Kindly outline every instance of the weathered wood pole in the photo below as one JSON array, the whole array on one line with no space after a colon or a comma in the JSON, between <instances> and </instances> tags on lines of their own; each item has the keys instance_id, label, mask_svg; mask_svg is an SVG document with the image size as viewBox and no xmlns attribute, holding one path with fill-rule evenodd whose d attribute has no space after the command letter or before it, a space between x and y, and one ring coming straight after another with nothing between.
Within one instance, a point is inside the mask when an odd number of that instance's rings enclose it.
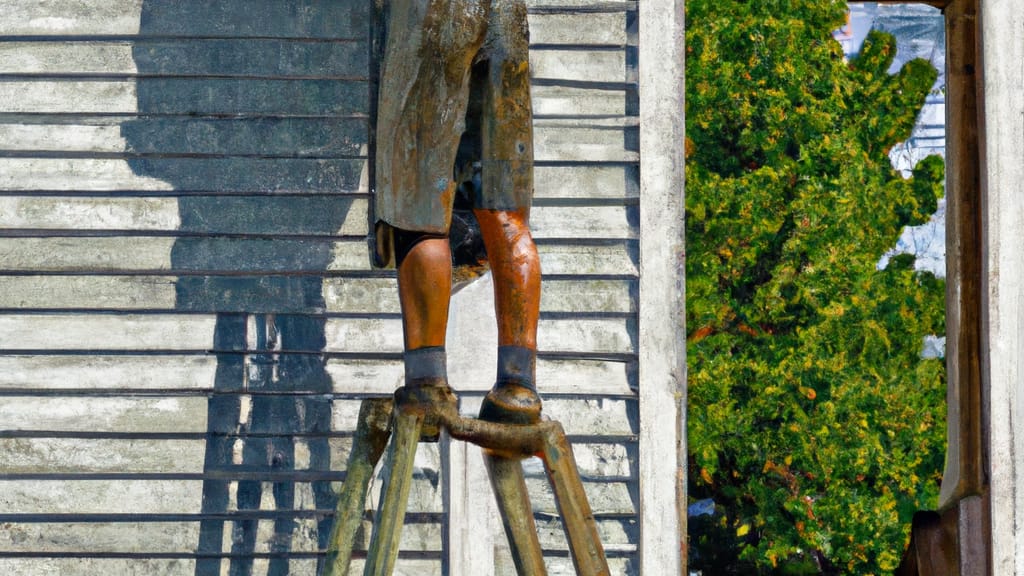
<instances>
[{"instance_id":1,"label":"weathered wood pole","mask_svg":"<svg viewBox=\"0 0 1024 576\"><path fill-rule=\"evenodd\" d=\"M329 540L324 576L347 576L356 532L362 521L368 487L375 468L385 449L390 436L389 425L393 405L391 399L367 399L361 404L353 446L347 464L345 481L339 495L334 526Z\"/></svg>"}]
</instances>

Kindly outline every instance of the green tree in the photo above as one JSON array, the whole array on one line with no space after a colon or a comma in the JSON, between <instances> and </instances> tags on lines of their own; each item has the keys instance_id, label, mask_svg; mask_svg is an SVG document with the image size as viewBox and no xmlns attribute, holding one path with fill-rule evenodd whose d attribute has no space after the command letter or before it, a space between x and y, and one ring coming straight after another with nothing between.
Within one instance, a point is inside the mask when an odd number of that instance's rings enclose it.
<instances>
[{"instance_id":1,"label":"green tree","mask_svg":"<svg viewBox=\"0 0 1024 576\"><path fill-rule=\"evenodd\" d=\"M894 257L885 269L877 269L881 255L894 244L904 226L926 222L942 193L943 164L936 156L920 162L911 179L903 179L889 166L888 149L908 135L937 74L925 60L910 61L895 76L887 73L896 52L892 36L872 32L857 58L847 62L830 33L844 23L847 3L833 0L689 0L687 4L687 294L690 472L691 499L714 498L717 515L691 523L691 565L710 574L794 573L879 574L892 571L899 563L914 510L935 507L945 444L945 372L943 360L921 358L923 337L944 332L944 283L930 274L914 271L912 256Z\"/></svg>"}]
</instances>

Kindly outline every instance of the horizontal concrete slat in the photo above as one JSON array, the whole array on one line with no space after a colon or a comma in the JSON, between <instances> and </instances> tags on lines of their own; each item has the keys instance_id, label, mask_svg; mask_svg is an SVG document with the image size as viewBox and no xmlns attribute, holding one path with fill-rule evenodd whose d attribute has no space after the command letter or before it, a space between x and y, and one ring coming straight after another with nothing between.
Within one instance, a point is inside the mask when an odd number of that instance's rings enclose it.
<instances>
[{"instance_id":1,"label":"horizontal concrete slat","mask_svg":"<svg viewBox=\"0 0 1024 576\"><path fill-rule=\"evenodd\" d=\"M300 118L194 119L174 117L148 117L143 119L87 124L0 124L0 145L5 150L45 153L104 154L136 153L140 154L245 155L296 157L332 157L364 155L367 141L367 122L362 119L325 120ZM637 152L625 150L627 127L581 126L577 123L569 124L539 123L535 128L535 158L540 161L638 162Z\"/></svg>"},{"instance_id":2,"label":"horizontal concrete slat","mask_svg":"<svg viewBox=\"0 0 1024 576\"><path fill-rule=\"evenodd\" d=\"M172 101L161 103L151 99L141 104L135 80L111 80L93 81L75 80L53 81L11 81L0 82L0 112L11 114L54 115L84 115L107 114L129 115L144 114L235 114L284 116L323 115L329 117L361 114L359 110L329 109L325 110L295 109L284 106L263 105L234 108L217 107L215 102L209 102L202 110L188 100L197 94L181 96L177 108ZM540 116L600 117L623 116L626 112L626 93L622 88L536 85L531 89L534 115ZM226 87L222 86L221 93L210 94L211 99L231 100ZM147 83L143 89L148 93L168 88ZM201 84L202 80L181 80ZM244 90L245 86L237 86L236 90ZM237 85L244 81L232 80ZM193 92L201 87L193 86Z\"/></svg>"},{"instance_id":3,"label":"horizontal concrete slat","mask_svg":"<svg viewBox=\"0 0 1024 576\"><path fill-rule=\"evenodd\" d=\"M637 206L536 206L531 210L530 224L534 239L558 238L617 239L630 239L638 237Z\"/></svg>"},{"instance_id":4,"label":"horizontal concrete slat","mask_svg":"<svg viewBox=\"0 0 1024 576\"><path fill-rule=\"evenodd\" d=\"M149 514L170 514L197 513L201 510L202 481L160 480L78 480L71 482L64 480L0 480L0 499L6 514L40 514L51 513L74 514L133 514L143 512Z\"/></svg>"},{"instance_id":5,"label":"horizontal concrete slat","mask_svg":"<svg viewBox=\"0 0 1024 576\"><path fill-rule=\"evenodd\" d=\"M179 295L178 291L189 285L188 279L169 276L0 276L0 308L27 310L34 309L159 310L186 309L190 311L209 312L247 311L243 306L250 299L217 299L213 297ZM214 286L238 286L240 291L250 288L272 296L271 289L251 287L276 281L282 284L300 284L313 287L321 285L325 308L319 303L272 301L264 305L281 313L314 312L321 308L330 313L366 314L382 313L395 314L401 313L395 280L388 278L330 278L322 280L281 277L232 277L215 278ZM542 284L541 311L565 313L622 313L636 311L632 293L636 283L628 280L548 280Z\"/></svg>"},{"instance_id":6,"label":"horizontal concrete slat","mask_svg":"<svg viewBox=\"0 0 1024 576\"><path fill-rule=\"evenodd\" d=\"M10 553L95 554L194 554L199 538L200 522L167 522L83 523L61 522L44 524L8 523L0 536L0 548ZM623 550L635 545L636 528L634 520L598 519L596 523L602 542L607 549ZM402 534L402 550L439 550L442 526L438 524L406 522ZM548 550L567 550L567 542L560 522L556 519L537 522L542 547ZM259 549L268 548L266 540L256 543ZM317 550L296 550L296 552L313 552ZM61 534L60 538L53 538L54 533Z\"/></svg>"},{"instance_id":7,"label":"horizontal concrete slat","mask_svg":"<svg viewBox=\"0 0 1024 576\"><path fill-rule=\"evenodd\" d=\"M639 162L638 152L626 150L626 137L625 130L614 130L603 128L540 126L535 129L535 156L538 161L585 162Z\"/></svg>"},{"instance_id":8,"label":"horizontal concrete slat","mask_svg":"<svg viewBox=\"0 0 1024 576\"><path fill-rule=\"evenodd\" d=\"M71 432L189 433L205 432L207 424L207 400L200 397L69 397L6 396L0 398L0 420L6 430L38 431L51 430Z\"/></svg>"},{"instance_id":9,"label":"horizontal concrete slat","mask_svg":"<svg viewBox=\"0 0 1024 576\"><path fill-rule=\"evenodd\" d=\"M195 554L199 540L200 522L190 521L173 522L76 523L68 522L40 524L9 523L6 530L0 533L0 549L12 553L47 553L55 555L86 554L98 556L109 554L165 555L170 554L188 555ZM401 549L408 551L437 551L441 550L441 524L406 521L402 532ZM316 529L316 518L300 518L295 521L299 529L292 539L292 552L299 554L324 553L311 538L317 533L305 534L302 529ZM278 536L269 530L260 530L254 553L267 554ZM615 525L608 523L609 533L614 534ZM295 559L291 562L316 562L308 559ZM261 520L262 525L270 525L274 520ZM226 530L232 529L232 523L228 520Z\"/></svg>"},{"instance_id":10,"label":"horizontal concrete slat","mask_svg":"<svg viewBox=\"0 0 1024 576\"><path fill-rule=\"evenodd\" d=\"M343 81L324 79L272 79L173 77L145 77L140 79L82 80L66 80L44 79L0 81L0 113L93 113L207 115L251 115L330 116L363 115L367 113L369 101L368 84L364 81Z\"/></svg>"},{"instance_id":11,"label":"horizontal concrete slat","mask_svg":"<svg viewBox=\"0 0 1024 576\"><path fill-rule=\"evenodd\" d=\"M68 308L106 310L170 310L176 308L175 277L159 276L137 277L111 276L0 276L0 308L19 309L23 310L44 308L55 309Z\"/></svg>"},{"instance_id":12,"label":"horizontal concrete slat","mask_svg":"<svg viewBox=\"0 0 1024 576\"><path fill-rule=\"evenodd\" d=\"M368 99L365 84L327 80L262 80L185 78L159 79L142 80L11 80L0 82L0 112L38 114L167 114L190 115L231 114L296 116L312 115L329 117L366 114ZM626 91L615 86L593 87L536 85L531 89L534 115L603 116L625 115L626 110ZM620 83L626 80L606 73L602 82Z\"/></svg>"},{"instance_id":13,"label":"horizontal concrete slat","mask_svg":"<svg viewBox=\"0 0 1024 576\"><path fill-rule=\"evenodd\" d=\"M359 192L368 193L363 175L365 162L361 160L337 159L237 158L144 158L120 159L70 158L0 158L0 190L20 192L46 191L65 192L139 192L181 190L193 192L261 192L320 194L328 195Z\"/></svg>"},{"instance_id":14,"label":"horizontal concrete slat","mask_svg":"<svg viewBox=\"0 0 1024 576\"><path fill-rule=\"evenodd\" d=\"M552 50L532 51L530 55L530 73L534 80L541 79L559 81L573 81L622 83L626 81L626 55L624 50L616 49L614 50Z\"/></svg>"},{"instance_id":15,"label":"horizontal concrete slat","mask_svg":"<svg viewBox=\"0 0 1024 576\"><path fill-rule=\"evenodd\" d=\"M11 351L18 350L172 350L205 350L212 346L216 317L209 315L170 314L166 315L44 314L34 315L0 315L0 349Z\"/></svg>"},{"instance_id":16,"label":"horizontal concrete slat","mask_svg":"<svg viewBox=\"0 0 1024 576\"><path fill-rule=\"evenodd\" d=\"M79 523L69 522L36 524L24 522L6 523L6 529L0 533L0 548L8 552L39 552L59 554L76 553L108 554L113 552L128 553L191 553L195 551L199 538L199 522L169 522Z\"/></svg>"},{"instance_id":17,"label":"horizontal concrete slat","mask_svg":"<svg viewBox=\"0 0 1024 576\"><path fill-rule=\"evenodd\" d=\"M10 272L51 271L90 271L171 270L173 263L172 254L176 239L167 237L61 237L47 238L25 237L0 238L0 269ZM97 282L109 281L97 277Z\"/></svg>"},{"instance_id":18,"label":"horizontal concrete slat","mask_svg":"<svg viewBox=\"0 0 1024 576\"><path fill-rule=\"evenodd\" d=\"M179 40L136 40L131 42L96 40L25 42L7 42L0 45L0 75L29 75L42 77L55 75L152 77L169 76L272 78L313 78L366 79L369 68L369 51L365 41L333 43L270 39L224 40L183 39ZM532 16L556 21L542 27L540 35L558 44L572 44L572 50L547 49L531 51L531 70L534 78L619 82L624 80L625 56L623 51L604 47L586 50L587 43L617 46L625 46L625 18L621 15L587 15ZM619 20L617 27L586 26L598 19L605 21ZM579 31L593 31L580 37Z\"/></svg>"},{"instance_id":19,"label":"horizontal concrete slat","mask_svg":"<svg viewBox=\"0 0 1024 576\"><path fill-rule=\"evenodd\" d=\"M291 245L328 253L329 257L299 259L269 267L265 259L232 257L244 250L258 250L269 244L272 253L275 243L290 244L282 239L194 238L113 236L107 237L0 237L0 268L9 272L105 272L114 273L166 271L170 273L180 273L185 271L222 272L313 272L364 271L369 269L368 247L364 240L291 240ZM603 245L573 244L570 240L565 243L543 243L538 246L543 272L548 275L612 275L633 276L637 275L635 251L628 242ZM210 256L194 261L175 257L191 247L205 247ZM133 208L115 205L111 212ZM143 219L151 215L133 216Z\"/></svg>"},{"instance_id":20,"label":"horizontal concrete slat","mask_svg":"<svg viewBox=\"0 0 1024 576\"><path fill-rule=\"evenodd\" d=\"M130 439L14 438L0 438L0 467L6 474L51 474L116 473L124 474L141 473L202 473L206 445L203 440L151 439Z\"/></svg>"},{"instance_id":21,"label":"horizontal concrete slat","mask_svg":"<svg viewBox=\"0 0 1024 576\"><path fill-rule=\"evenodd\" d=\"M13 41L0 44L0 75L137 75L283 77L310 77L365 78L369 67L369 51L366 38L361 41L331 42L300 40L254 39L190 39L172 40L139 39L132 41L89 40L61 41Z\"/></svg>"},{"instance_id":22,"label":"horizontal concrete slat","mask_svg":"<svg viewBox=\"0 0 1024 576\"><path fill-rule=\"evenodd\" d=\"M5 14L0 30L0 36L124 35L169 36L345 38L361 38L367 34L371 4L363 2L334 2L324 3L308 0L282 3L271 0L255 0L246 4L247 10L238 10L238 5L232 2L182 3L175 0L55 0L40 3L3 0L0 4L0 12Z\"/></svg>"},{"instance_id":23,"label":"horizontal concrete slat","mask_svg":"<svg viewBox=\"0 0 1024 576\"><path fill-rule=\"evenodd\" d=\"M534 168L535 198L570 198L589 199L636 198L639 194L639 184L637 168L619 165L597 165L538 166Z\"/></svg>"},{"instance_id":24,"label":"horizontal concrete slat","mask_svg":"<svg viewBox=\"0 0 1024 576\"><path fill-rule=\"evenodd\" d=\"M340 157L365 156L368 137L368 121L364 118L319 119L302 118L200 118L157 116L140 116L128 118L83 117L71 122L42 122L0 123L0 150L24 153L83 155L92 154L112 154L273 156L290 157Z\"/></svg>"},{"instance_id":25,"label":"horizontal concrete slat","mask_svg":"<svg viewBox=\"0 0 1024 576\"><path fill-rule=\"evenodd\" d=\"M639 531L637 519L613 519L597 518L595 523L600 540L606 552L613 551L617 552L632 551L636 549L639 542ZM540 544L545 551L569 551L568 542L560 518L535 518ZM574 574L570 565L568 574ZM628 572L612 572L616 574L624 574Z\"/></svg>"},{"instance_id":26,"label":"horizontal concrete slat","mask_svg":"<svg viewBox=\"0 0 1024 576\"><path fill-rule=\"evenodd\" d=\"M7 474L175 474L199 474L203 472L207 441L196 439L172 439L42 438L19 437L15 438L0 438L0 468ZM575 443L573 449L580 473L589 477L607 476L616 477L632 476L627 445L614 443ZM331 438L328 443L330 451L327 455L331 470L345 470L351 449L352 438ZM295 441L297 452L305 454L296 458L295 470L317 472L310 465L308 453L310 448L304 439L298 437Z\"/></svg>"},{"instance_id":27,"label":"horizontal concrete slat","mask_svg":"<svg viewBox=\"0 0 1024 576\"><path fill-rule=\"evenodd\" d=\"M607 275L625 275L634 276L638 274L637 261L632 244L624 243L605 245L551 244L542 244L538 246L543 274L584 274Z\"/></svg>"},{"instance_id":28,"label":"horizontal concrete slat","mask_svg":"<svg viewBox=\"0 0 1024 576\"><path fill-rule=\"evenodd\" d=\"M181 440L177 439L31 438L0 438L0 461L6 474L50 474L56 476L63 474L201 474L204 470L204 458L208 444L203 440ZM351 450L351 438L332 438L329 442L329 451L326 455L331 470L344 470ZM309 460L310 446L302 437L295 441L296 459L293 470L312 473L323 472L318 468L311 468ZM249 462L237 465L240 472L242 465L249 472L270 471L270 465ZM230 475L230 470L220 471Z\"/></svg>"},{"instance_id":29,"label":"horizontal concrete slat","mask_svg":"<svg viewBox=\"0 0 1024 576\"><path fill-rule=\"evenodd\" d=\"M627 41L627 25L625 12L595 13L529 14L530 42L534 44L601 45L625 45Z\"/></svg>"},{"instance_id":30,"label":"horizontal concrete slat","mask_svg":"<svg viewBox=\"0 0 1024 576\"><path fill-rule=\"evenodd\" d=\"M144 558L87 558L55 557L53 558L0 558L0 572L8 576L32 576L49 575L72 576L93 576L99 574L142 574L164 576L195 576L195 561L189 558L152 559Z\"/></svg>"},{"instance_id":31,"label":"horizontal concrete slat","mask_svg":"<svg viewBox=\"0 0 1024 576\"><path fill-rule=\"evenodd\" d=\"M179 198L136 197L40 196L0 196L0 228L51 231L68 231L169 232L244 235L270 235L365 236L368 228L367 215L369 200L365 197L331 195L241 196L190 196ZM21 238L16 240L0 238L0 242L63 242L69 249L75 242L92 243L89 249L102 252L114 242L129 242L135 247L140 242L176 242L174 238L135 238L130 239L84 238L74 239ZM115 268L132 269L133 265L125 264ZM160 267L142 265L141 269L156 269Z\"/></svg>"},{"instance_id":32,"label":"horizontal concrete slat","mask_svg":"<svg viewBox=\"0 0 1024 576\"><path fill-rule=\"evenodd\" d=\"M7 430L35 431L98 432L133 434L164 433L238 433L238 422L207 421L208 405L206 397L159 396L147 397L116 396L104 397L81 396L73 398L54 396L6 396L0 399L0 412ZM569 434L595 436L626 436L636 434L633 412L634 400L612 398L580 399L552 396L544 402L545 414L561 422ZM350 431L355 429L361 400L335 398L331 404L331 431ZM276 434L298 433L308 422L281 422L253 422L253 430ZM462 413L476 415L479 395L463 394ZM317 406L328 401L322 397L300 397L309 399L307 404ZM267 402L290 402L287 397L267 400Z\"/></svg>"},{"instance_id":33,"label":"horizontal concrete slat","mask_svg":"<svg viewBox=\"0 0 1024 576\"><path fill-rule=\"evenodd\" d=\"M626 93L624 89L608 87L589 87L546 85L534 85L531 90L534 116L569 116L576 117L599 116L622 116L626 114Z\"/></svg>"},{"instance_id":34,"label":"horizontal concrete slat","mask_svg":"<svg viewBox=\"0 0 1024 576\"><path fill-rule=\"evenodd\" d=\"M635 283L629 280L574 279L570 280L546 280L541 285L541 311L567 313L623 313L636 311L632 295ZM391 279L332 279L325 280L324 287L328 310L332 312L363 313L400 313L396 282Z\"/></svg>"},{"instance_id":35,"label":"horizontal concrete slat","mask_svg":"<svg viewBox=\"0 0 1024 576\"><path fill-rule=\"evenodd\" d=\"M145 479L113 480L69 480L64 479L44 480L0 480L0 500L4 505L4 514L201 514L203 480L167 480ZM440 487L435 487L428 478L414 476L410 496L410 512L440 512ZM283 507L276 509L285 511L315 509L312 501L297 501L303 508ZM228 509L221 512L233 512L239 510L235 502L231 502ZM297 489L305 483L295 483Z\"/></svg>"},{"instance_id":36,"label":"horizontal concrete slat","mask_svg":"<svg viewBox=\"0 0 1024 576\"><path fill-rule=\"evenodd\" d=\"M52 238L14 237L0 239L0 269L9 272L123 272L136 271L203 272L209 274L279 274L329 272L370 269L366 240L343 241L287 238L271 239L241 239L218 237L58 237ZM169 278L183 287L191 280ZM95 283L109 283L113 280L96 277ZM88 288L86 280L82 288Z\"/></svg>"},{"instance_id":37,"label":"horizontal concrete slat","mask_svg":"<svg viewBox=\"0 0 1024 576\"><path fill-rule=\"evenodd\" d=\"M544 13L551 12L559 13L564 12L574 13L579 12L620 12L637 11L637 0L530 0L527 5L531 11Z\"/></svg>"},{"instance_id":38,"label":"horizontal concrete slat","mask_svg":"<svg viewBox=\"0 0 1024 576\"><path fill-rule=\"evenodd\" d=\"M637 503L633 501L630 489L629 482L595 482L583 481L583 487L593 512L597 515L606 514L637 514ZM546 477L527 477L526 481L531 498L534 513L557 515L558 511L555 501Z\"/></svg>"},{"instance_id":39,"label":"horizontal concrete slat","mask_svg":"<svg viewBox=\"0 0 1024 576\"><path fill-rule=\"evenodd\" d=\"M603 397L584 399L550 397L544 400L543 410L546 416L561 423L567 434L599 437L612 436L630 436L638 433L635 414L636 400Z\"/></svg>"},{"instance_id":40,"label":"horizontal concrete slat","mask_svg":"<svg viewBox=\"0 0 1024 576\"><path fill-rule=\"evenodd\" d=\"M76 355L0 355L0 389L50 389L105 390L127 389L140 390L211 390L214 386L218 358L212 355L192 355L188 356L170 355L106 355L98 354Z\"/></svg>"},{"instance_id":41,"label":"horizontal concrete slat","mask_svg":"<svg viewBox=\"0 0 1024 576\"><path fill-rule=\"evenodd\" d=\"M215 390L217 359L214 355L179 356L103 355L0 355L0 390L64 390L110 392L115 393L120 390L170 390L200 394ZM629 367L626 363L608 360L541 359L537 363L537 374L543 394L593 394L626 395L631 393ZM325 370L332 380L334 392L348 394L386 395L403 384L403 367L399 360L332 358L326 361ZM493 375L493 365L478 367L479 376L452 380L452 386L461 391L483 391L489 389Z\"/></svg>"},{"instance_id":42,"label":"horizontal concrete slat","mask_svg":"<svg viewBox=\"0 0 1024 576\"><path fill-rule=\"evenodd\" d=\"M87 230L173 231L182 228L177 198L140 198L44 196L2 196L0 200L0 229Z\"/></svg>"},{"instance_id":43,"label":"horizontal concrete slat","mask_svg":"<svg viewBox=\"0 0 1024 576\"><path fill-rule=\"evenodd\" d=\"M630 321L623 318L584 318L580 319L541 319L538 328L538 349L546 352L630 354L634 352L635 330ZM327 320L326 326L328 348L355 352L385 352L396 353L402 350L401 319L348 318Z\"/></svg>"},{"instance_id":44,"label":"horizontal concrete slat","mask_svg":"<svg viewBox=\"0 0 1024 576\"><path fill-rule=\"evenodd\" d=\"M82 75L138 76L139 95L145 95L146 84L187 86L195 84L178 82L180 77L216 77L204 81L212 88L220 85L224 77L245 76L256 87L264 85L255 78L278 78L292 75L304 78L339 77L366 78L369 67L369 53L366 44L337 44L260 41L189 40L175 41L113 42L17 42L0 45L0 75ZM535 78L605 82L624 82L627 56L623 50L596 49L592 50L537 50L530 52L531 75ZM161 75L179 77L171 84L166 84ZM139 110L144 112L147 99L139 101Z\"/></svg>"},{"instance_id":45,"label":"horizontal concrete slat","mask_svg":"<svg viewBox=\"0 0 1024 576\"><path fill-rule=\"evenodd\" d=\"M0 82L0 113L70 113L87 114L91 113L132 114L139 111L135 81L115 81L57 80L44 81L28 80L6 80Z\"/></svg>"},{"instance_id":46,"label":"horizontal concrete slat","mask_svg":"<svg viewBox=\"0 0 1024 576\"><path fill-rule=\"evenodd\" d=\"M47 314L0 314L0 349L9 351L30 350L121 350L128 351L163 350L170 351L203 350L212 347L216 316L200 314ZM597 318L541 319L538 331L539 350L547 352L629 354L634 352L635 322L623 317ZM328 318L325 322L326 352L399 353L402 349L401 319L397 318Z\"/></svg>"},{"instance_id":47,"label":"horizontal concrete slat","mask_svg":"<svg viewBox=\"0 0 1024 576\"><path fill-rule=\"evenodd\" d=\"M365 25L369 7L360 2L337 2L326 5L307 2L292 2L292 9L274 2L263 2L249 14L230 11L231 4L212 3L198 16L191 5L187 14L180 13L184 8L166 0L121 0L114 2L103 0L51 0L45 3L24 2L5 0L0 3L0 8L6 16L0 28L0 36L38 36L129 35L160 36L187 34L199 36L243 37L265 37L272 36L293 37L338 38L346 36L356 38L365 33ZM594 10L610 11L610 15L637 9L634 1L578 0L532 0L527 4L531 9L548 11L530 16L530 29L535 41L549 43L552 36L561 37L561 19L550 36L545 29L544 17L558 17L547 12L556 7L565 9L568 16L600 16L606 14ZM618 27L594 17L589 27L616 31ZM140 26L144 4L146 9L146 26ZM566 29L579 34L580 27Z\"/></svg>"}]
</instances>

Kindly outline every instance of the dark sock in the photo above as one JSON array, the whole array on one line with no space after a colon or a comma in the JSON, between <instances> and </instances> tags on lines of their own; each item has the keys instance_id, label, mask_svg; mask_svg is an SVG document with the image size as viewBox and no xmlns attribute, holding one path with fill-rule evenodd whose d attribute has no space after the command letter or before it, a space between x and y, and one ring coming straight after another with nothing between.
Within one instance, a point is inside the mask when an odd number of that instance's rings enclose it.
<instances>
[{"instance_id":1,"label":"dark sock","mask_svg":"<svg viewBox=\"0 0 1024 576\"><path fill-rule=\"evenodd\" d=\"M428 380L438 380L447 381L446 360L446 352L444 346L419 348L414 350L409 350L404 353L405 377L406 383Z\"/></svg>"},{"instance_id":2,"label":"dark sock","mask_svg":"<svg viewBox=\"0 0 1024 576\"><path fill-rule=\"evenodd\" d=\"M497 375L497 384L514 383L532 390L536 390L535 378L536 362L536 350L519 346L498 346Z\"/></svg>"}]
</instances>

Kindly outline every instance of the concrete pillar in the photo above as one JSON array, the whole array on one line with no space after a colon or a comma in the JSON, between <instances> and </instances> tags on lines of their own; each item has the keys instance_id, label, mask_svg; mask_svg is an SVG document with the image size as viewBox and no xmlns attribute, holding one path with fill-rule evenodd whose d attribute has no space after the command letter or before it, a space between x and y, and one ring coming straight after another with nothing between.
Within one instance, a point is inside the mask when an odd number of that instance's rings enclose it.
<instances>
[{"instance_id":1,"label":"concrete pillar","mask_svg":"<svg viewBox=\"0 0 1024 576\"><path fill-rule=\"evenodd\" d=\"M640 202L640 271L639 348L641 543L639 548L642 575L676 575L685 573L686 531L686 391L684 214L684 0L647 0L639 3L639 68L641 189Z\"/></svg>"},{"instance_id":2,"label":"concrete pillar","mask_svg":"<svg viewBox=\"0 0 1024 576\"><path fill-rule=\"evenodd\" d=\"M985 248L983 258L983 377L987 418L988 470L991 503L992 565L995 576L1024 574L1024 460L1024 389L1024 285L1024 122L1024 11L1019 0L981 0L983 104L983 242Z\"/></svg>"}]
</instances>

